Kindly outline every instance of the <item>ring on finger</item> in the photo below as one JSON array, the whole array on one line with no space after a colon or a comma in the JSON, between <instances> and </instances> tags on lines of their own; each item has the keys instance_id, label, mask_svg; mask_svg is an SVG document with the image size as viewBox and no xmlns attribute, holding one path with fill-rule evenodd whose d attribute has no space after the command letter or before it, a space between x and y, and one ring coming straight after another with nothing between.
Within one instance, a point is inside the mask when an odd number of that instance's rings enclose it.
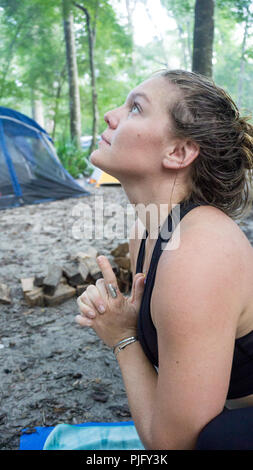
<instances>
[{"instance_id":1,"label":"ring on finger","mask_svg":"<svg viewBox=\"0 0 253 470\"><path fill-rule=\"evenodd\" d=\"M115 287L110 283L108 284L107 285L108 289L112 297L115 298L117 297L117 291Z\"/></svg>"}]
</instances>

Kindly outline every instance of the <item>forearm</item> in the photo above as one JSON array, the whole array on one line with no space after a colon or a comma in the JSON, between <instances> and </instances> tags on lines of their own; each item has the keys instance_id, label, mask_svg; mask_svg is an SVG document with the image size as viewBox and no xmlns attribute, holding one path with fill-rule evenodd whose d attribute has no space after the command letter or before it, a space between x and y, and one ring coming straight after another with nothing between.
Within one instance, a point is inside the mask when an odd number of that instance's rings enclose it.
<instances>
[{"instance_id":1,"label":"forearm","mask_svg":"<svg viewBox=\"0 0 253 470\"><path fill-rule=\"evenodd\" d=\"M117 354L117 358L121 371L127 394L129 406L134 423L141 440L146 449L151 448L151 429L152 417L154 410L154 401L157 384L157 373L156 371L145 355L139 342L138 341L129 345Z\"/></svg>"}]
</instances>

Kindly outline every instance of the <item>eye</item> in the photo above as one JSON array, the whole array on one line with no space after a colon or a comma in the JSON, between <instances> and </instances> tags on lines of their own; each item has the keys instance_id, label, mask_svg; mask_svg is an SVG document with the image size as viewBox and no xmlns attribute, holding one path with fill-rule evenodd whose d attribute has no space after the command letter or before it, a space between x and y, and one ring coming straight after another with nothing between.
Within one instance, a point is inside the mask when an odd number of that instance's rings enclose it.
<instances>
[{"instance_id":1,"label":"eye","mask_svg":"<svg viewBox=\"0 0 253 470\"><path fill-rule=\"evenodd\" d=\"M137 114L141 112L140 105L139 107L138 103L134 102L131 106L130 109L130 113L135 114Z\"/></svg>"}]
</instances>

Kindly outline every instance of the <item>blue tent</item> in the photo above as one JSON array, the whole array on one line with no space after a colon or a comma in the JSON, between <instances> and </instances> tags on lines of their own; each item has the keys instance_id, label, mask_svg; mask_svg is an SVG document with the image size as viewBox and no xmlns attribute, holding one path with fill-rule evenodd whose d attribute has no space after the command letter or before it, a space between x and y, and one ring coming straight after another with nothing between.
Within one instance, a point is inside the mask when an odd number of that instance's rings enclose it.
<instances>
[{"instance_id":1,"label":"blue tent","mask_svg":"<svg viewBox=\"0 0 253 470\"><path fill-rule=\"evenodd\" d=\"M16 206L27 204L33 204L60 199L89 195L90 193L80 186L64 168L59 159L54 148L52 140L44 129L43 129L32 119L14 110L4 107L0 107L0 210Z\"/></svg>"}]
</instances>

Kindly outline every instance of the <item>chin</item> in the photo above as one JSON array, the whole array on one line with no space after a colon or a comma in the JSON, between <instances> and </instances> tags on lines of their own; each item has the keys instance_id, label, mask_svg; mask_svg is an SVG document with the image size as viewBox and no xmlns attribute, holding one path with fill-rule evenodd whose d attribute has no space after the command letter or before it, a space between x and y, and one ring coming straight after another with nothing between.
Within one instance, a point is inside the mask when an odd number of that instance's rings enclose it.
<instances>
[{"instance_id":1,"label":"chin","mask_svg":"<svg viewBox=\"0 0 253 470\"><path fill-rule=\"evenodd\" d=\"M94 150L90 156L90 162L98 168L116 178L118 177L113 174L113 170L111 170L108 166L108 160L104 159L103 156L99 150L99 149L95 150Z\"/></svg>"},{"instance_id":2,"label":"chin","mask_svg":"<svg viewBox=\"0 0 253 470\"><path fill-rule=\"evenodd\" d=\"M97 149L93 151L89 159L91 163L99 168L104 169L101 166L101 164L103 160L101 157L100 153L98 149Z\"/></svg>"}]
</instances>

